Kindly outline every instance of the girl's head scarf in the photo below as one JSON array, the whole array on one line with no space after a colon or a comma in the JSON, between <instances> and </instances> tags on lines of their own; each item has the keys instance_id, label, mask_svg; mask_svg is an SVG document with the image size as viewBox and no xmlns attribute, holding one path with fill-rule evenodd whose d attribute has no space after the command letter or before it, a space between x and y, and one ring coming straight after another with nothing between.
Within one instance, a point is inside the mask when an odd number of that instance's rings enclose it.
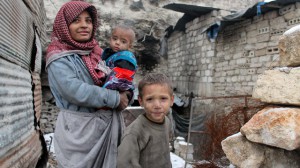
<instances>
[{"instance_id":1,"label":"girl's head scarf","mask_svg":"<svg viewBox=\"0 0 300 168\"><path fill-rule=\"evenodd\" d=\"M82 59L85 64L86 65L93 80L96 85L102 85L102 81L105 75L102 71L98 69L97 65L101 59L102 50L99 46L97 41L94 38L97 29L99 25L97 17L97 11L95 7L88 3L81 1L72 1L63 5L57 14L53 26L53 30L51 38L51 42L47 49L46 62L46 66L56 59L53 57L64 53L68 53L74 51L74 53L78 53L78 51L89 51L84 53L90 53L82 56ZM93 28L92 37L90 41L84 43L80 43L72 39L69 30L69 26L75 18L84 11L88 11L91 16L93 24Z\"/></svg>"}]
</instances>

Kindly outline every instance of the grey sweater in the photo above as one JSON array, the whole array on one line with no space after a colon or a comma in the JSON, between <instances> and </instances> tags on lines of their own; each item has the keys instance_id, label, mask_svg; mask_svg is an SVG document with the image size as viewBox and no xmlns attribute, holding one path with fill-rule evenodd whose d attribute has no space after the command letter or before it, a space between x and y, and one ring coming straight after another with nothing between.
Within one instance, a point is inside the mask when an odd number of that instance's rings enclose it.
<instances>
[{"instance_id":1,"label":"grey sweater","mask_svg":"<svg viewBox=\"0 0 300 168\"><path fill-rule=\"evenodd\" d=\"M106 89L95 85L85 65L79 55L75 54L69 54L52 62L47 66L48 78L50 87L56 101L56 105L61 108L73 111L84 112L95 112L98 108L106 106L106 107L115 108L118 106L120 100L118 91Z\"/></svg>"},{"instance_id":2,"label":"grey sweater","mask_svg":"<svg viewBox=\"0 0 300 168\"><path fill-rule=\"evenodd\" d=\"M121 113L110 110L96 110L100 107L104 107L116 108L120 100L118 91L103 88L95 85L85 65L79 55L74 53L66 55L61 55L61 57L50 63L47 67L50 88L55 98L57 106L61 109L58 115L54 136L54 143L56 155L56 159L60 167L69 168L97 168L101 167L106 168L116 168L117 148L119 136L119 132L121 132Z\"/></svg>"},{"instance_id":3,"label":"grey sweater","mask_svg":"<svg viewBox=\"0 0 300 168\"><path fill-rule=\"evenodd\" d=\"M117 167L120 168L172 168L170 157L169 142L169 129L170 123L169 119L165 116L165 123L161 124L154 123L149 120L141 113L138 118L127 127L123 136L122 141L118 149Z\"/></svg>"}]
</instances>

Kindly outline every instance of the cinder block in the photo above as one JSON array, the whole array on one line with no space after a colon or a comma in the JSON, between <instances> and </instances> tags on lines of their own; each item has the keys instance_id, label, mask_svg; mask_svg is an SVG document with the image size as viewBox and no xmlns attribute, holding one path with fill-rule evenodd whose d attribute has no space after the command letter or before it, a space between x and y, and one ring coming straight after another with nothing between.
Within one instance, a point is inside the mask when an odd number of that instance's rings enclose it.
<instances>
[{"instance_id":1,"label":"cinder block","mask_svg":"<svg viewBox=\"0 0 300 168\"><path fill-rule=\"evenodd\" d=\"M194 153L193 144L182 141L179 142L180 153L192 153L190 154Z\"/></svg>"},{"instance_id":2,"label":"cinder block","mask_svg":"<svg viewBox=\"0 0 300 168\"><path fill-rule=\"evenodd\" d=\"M291 12L295 10L295 6L296 5L293 4L289 5L279 9L279 15L283 15L289 12Z\"/></svg>"}]
</instances>

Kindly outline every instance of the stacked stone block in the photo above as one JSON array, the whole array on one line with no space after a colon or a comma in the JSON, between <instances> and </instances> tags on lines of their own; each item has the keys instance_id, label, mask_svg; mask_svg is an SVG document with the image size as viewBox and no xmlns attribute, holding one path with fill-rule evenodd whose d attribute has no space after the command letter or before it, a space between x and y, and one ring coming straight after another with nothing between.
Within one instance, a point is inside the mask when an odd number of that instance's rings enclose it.
<instances>
[{"instance_id":1,"label":"stacked stone block","mask_svg":"<svg viewBox=\"0 0 300 168\"><path fill-rule=\"evenodd\" d=\"M59 110L55 105L48 102L43 102L42 106L42 110L43 112L41 114L40 123L41 129L44 134L53 133L55 128L55 125L57 118Z\"/></svg>"},{"instance_id":2,"label":"stacked stone block","mask_svg":"<svg viewBox=\"0 0 300 168\"><path fill-rule=\"evenodd\" d=\"M300 80L300 55L298 51L299 50L300 34L300 26L295 26L284 33L279 40L280 56L280 62L281 67L266 71L260 75L256 83L252 97L271 105L256 113L240 130L240 133L234 135L226 138L222 143L222 147L229 160L235 165L242 168L251 167L255 168L266 167L289 167L293 168L300 167L300 155L298 151L300 150L300 94L299 96L300 90L299 84ZM281 12L284 13L288 10L293 9L290 7Z\"/></svg>"}]
</instances>

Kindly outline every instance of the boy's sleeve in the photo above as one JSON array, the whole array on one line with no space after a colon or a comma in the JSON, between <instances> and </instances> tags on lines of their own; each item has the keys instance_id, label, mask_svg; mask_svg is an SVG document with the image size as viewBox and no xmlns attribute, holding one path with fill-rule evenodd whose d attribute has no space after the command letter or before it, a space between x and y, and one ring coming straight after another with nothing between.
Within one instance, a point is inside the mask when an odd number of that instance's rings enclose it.
<instances>
[{"instance_id":1,"label":"boy's sleeve","mask_svg":"<svg viewBox=\"0 0 300 168\"><path fill-rule=\"evenodd\" d=\"M140 156L140 148L139 144L137 140L138 139L136 135L132 134L125 134L120 145L118 148L117 167L118 168L142 168L139 162Z\"/></svg>"}]
</instances>

